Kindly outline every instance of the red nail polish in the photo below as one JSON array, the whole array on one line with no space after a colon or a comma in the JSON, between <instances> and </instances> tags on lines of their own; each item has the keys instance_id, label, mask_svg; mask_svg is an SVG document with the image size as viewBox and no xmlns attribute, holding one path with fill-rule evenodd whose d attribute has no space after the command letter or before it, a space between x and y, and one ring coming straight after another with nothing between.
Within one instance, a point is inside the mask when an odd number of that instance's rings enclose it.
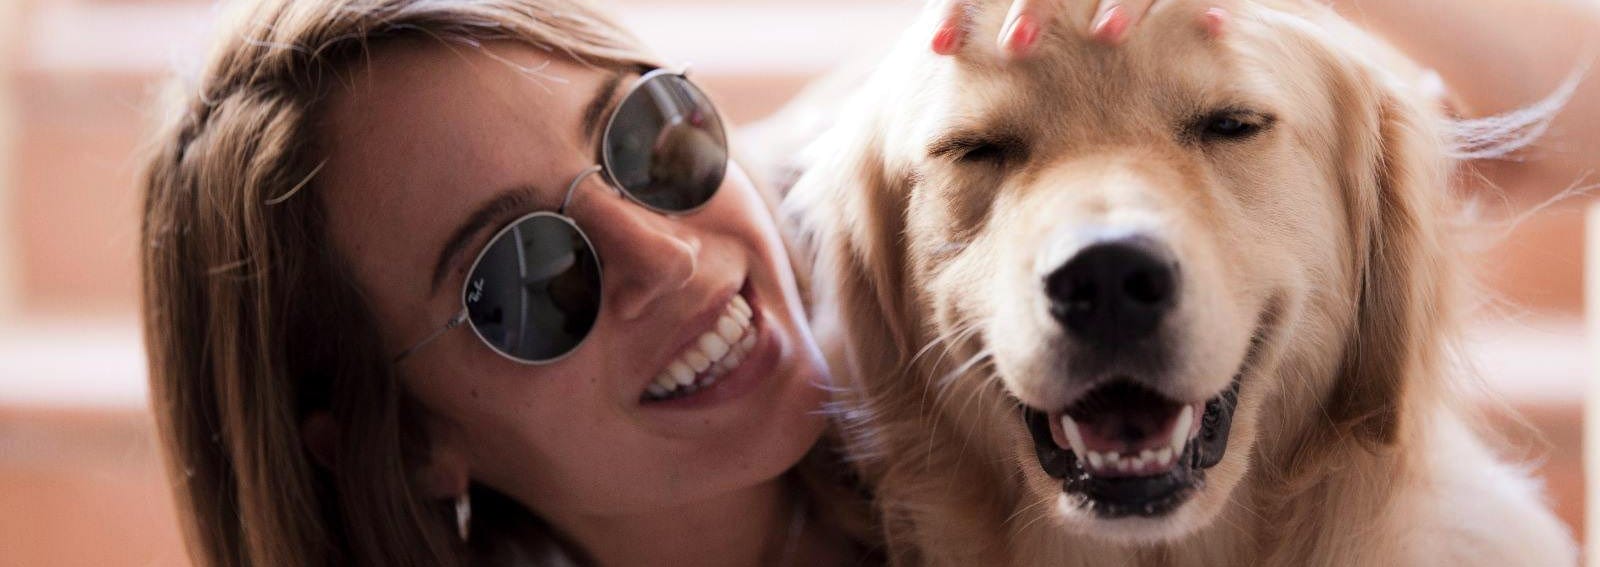
<instances>
[{"instance_id":1,"label":"red nail polish","mask_svg":"<svg viewBox=\"0 0 1600 567\"><path fill-rule=\"evenodd\" d=\"M1039 26L1028 15L1020 15L1014 23L1008 36L1006 46L1008 51L1013 55L1024 55L1030 52L1039 34Z\"/></svg>"},{"instance_id":2,"label":"red nail polish","mask_svg":"<svg viewBox=\"0 0 1600 567\"><path fill-rule=\"evenodd\" d=\"M1230 19L1230 15L1228 11L1220 7L1213 7L1206 10L1201 17L1202 24L1208 37L1214 39L1222 36Z\"/></svg>"},{"instance_id":3,"label":"red nail polish","mask_svg":"<svg viewBox=\"0 0 1600 567\"><path fill-rule=\"evenodd\" d=\"M1125 9L1119 4L1114 4L1104 12L1091 28L1091 36L1098 41L1113 45L1121 41L1127 29L1129 22Z\"/></svg>"},{"instance_id":4,"label":"red nail polish","mask_svg":"<svg viewBox=\"0 0 1600 567\"><path fill-rule=\"evenodd\" d=\"M948 25L939 29L934 36L932 42L932 50L939 55L951 55L955 53L957 49L957 29L953 26Z\"/></svg>"}]
</instances>

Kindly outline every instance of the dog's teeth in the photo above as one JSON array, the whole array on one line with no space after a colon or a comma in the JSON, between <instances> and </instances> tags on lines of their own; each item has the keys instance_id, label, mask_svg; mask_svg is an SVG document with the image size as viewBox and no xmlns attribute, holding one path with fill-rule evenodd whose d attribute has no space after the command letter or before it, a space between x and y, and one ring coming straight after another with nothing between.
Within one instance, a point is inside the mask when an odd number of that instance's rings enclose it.
<instances>
[{"instance_id":1,"label":"dog's teeth","mask_svg":"<svg viewBox=\"0 0 1600 567\"><path fill-rule=\"evenodd\" d=\"M1179 413L1172 436L1170 440L1170 446L1174 454L1180 454L1186 445L1193 421L1194 412L1193 405L1185 405Z\"/></svg>"},{"instance_id":2,"label":"dog's teeth","mask_svg":"<svg viewBox=\"0 0 1600 567\"><path fill-rule=\"evenodd\" d=\"M1170 464L1172 460L1173 452L1170 447L1164 447L1155 453L1155 462L1160 466L1164 467Z\"/></svg>"},{"instance_id":3,"label":"dog's teeth","mask_svg":"<svg viewBox=\"0 0 1600 567\"><path fill-rule=\"evenodd\" d=\"M1087 453L1086 446L1081 436L1081 434L1074 420L1065 414L1060 417L1060 423L1067 438L1071 449L1076 455L1084 455Z\"/></svg>"},{"instance_id":4,"label":"dog's teeth","mask_svg":"<svg viewBox=\"0 0 1600 567\"><path fill-rule=\"evenodd\" d=\"M1106 459L1099 452L1086 452L1087 458L1091 465L1091 467L1098 470L1103 468Z\"/></svg>"},{"instance_id":5,"label":"dog's teeth","mask_svg":"<svg viewBox=\"0 0 1600 567\"><path fill-rule=\"evenodd\" d=\"M1139 456L1139 460L1140 464L1146 464L1154 461L1155 451L1148 449L1144 449Z\"/></svg>"}]
</instances>

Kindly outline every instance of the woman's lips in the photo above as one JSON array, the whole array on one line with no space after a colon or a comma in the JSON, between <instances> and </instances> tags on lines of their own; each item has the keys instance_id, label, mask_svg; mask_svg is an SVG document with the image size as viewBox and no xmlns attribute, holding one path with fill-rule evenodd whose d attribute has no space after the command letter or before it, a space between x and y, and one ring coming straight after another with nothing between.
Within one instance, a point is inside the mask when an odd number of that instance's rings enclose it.
<instances>
[{"instance_id":1,"label":"woman's lips","mask_svg":"<svg viewBox=\"0 0 1600 567\"><path fill-rule=\"evenodd\" d=\"M735 344L730 344L730 352L724 356L723 372L704 384L695 384L693 391L687 391L681 386L666 398L653 399L652 393L647 391L641 397L641 404L646 408L669 410L682 410L703 408L718 405L722 402L742 396L763 382L763 378L775 372L783 349L780 341L774 336L764 312L758 308L759 303L748 285L738 294L750 310L748 328ZM737 346L745 347L735 363L729 366L726 362ZM697 373L695 381L701 380L701 375Z\"/></svg>"},{"instance_id":2,"label":"woman's lips","mask_svg":"<svg viewBox=\"0 0 1600 567\"><path fill-rule=\"evenodd\" d=\"M756 335L753 318L754 310L742 295L736 294L727 303L709 331L703 333L662 370L646 388L642 399L647 402L669 400L687 396L712 385L725 374L737 368L755 345Z\"/></svg>"}]
</instances>

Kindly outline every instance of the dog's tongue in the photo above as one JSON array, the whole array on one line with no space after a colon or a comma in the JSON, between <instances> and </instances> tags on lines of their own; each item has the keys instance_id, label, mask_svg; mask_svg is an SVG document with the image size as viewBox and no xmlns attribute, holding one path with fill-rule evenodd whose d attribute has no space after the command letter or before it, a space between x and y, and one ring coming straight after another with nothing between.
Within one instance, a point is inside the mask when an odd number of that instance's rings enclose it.
<instances>
[{"instance_id":1,"label":"dog's tongue","mask_svg":"<svg viewBox=\"0 0 1600 567\"><path fill-rule=\"evenodd\" d=\"M1156 449L1170 445L1173 431L1184 406L1147 389L1128 382L1116 382L1096 389L1065 412L1065 417L1070 418L1083 449L1097 452L1136 453L1145 449ZM1051 416L1052 433L1058 446L1064 449L1074 449L1070 433L1062 425L1062 413Z\"/></svg>"}]
</instances>

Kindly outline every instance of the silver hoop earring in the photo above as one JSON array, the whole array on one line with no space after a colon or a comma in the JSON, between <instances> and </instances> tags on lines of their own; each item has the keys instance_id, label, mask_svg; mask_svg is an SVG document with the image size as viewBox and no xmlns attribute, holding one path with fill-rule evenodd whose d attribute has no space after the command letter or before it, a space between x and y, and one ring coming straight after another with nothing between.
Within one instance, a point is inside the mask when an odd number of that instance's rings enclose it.
<instances>
[{"instance_id":1,"label":"silver hoop earring","mask_svg":"<svg viewBox=\"0 0 1600 567\"><path fill-rule=\"evenodd\" d=\"M454 504L456 525L459 538L463 542L468 541L471 516L472 512L471 508L470 491L465 491L456 497Z\"/></svg>"}]
</instances>

